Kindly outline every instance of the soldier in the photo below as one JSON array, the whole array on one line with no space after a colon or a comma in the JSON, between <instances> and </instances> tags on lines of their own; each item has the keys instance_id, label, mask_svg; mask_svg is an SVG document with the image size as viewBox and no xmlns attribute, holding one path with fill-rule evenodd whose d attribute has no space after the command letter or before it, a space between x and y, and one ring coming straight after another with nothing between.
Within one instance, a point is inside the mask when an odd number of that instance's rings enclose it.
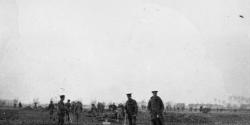
<instances>
[{"instance_id":1,"label":"soldier","mask_svg":"<svg viewBox=\"0 0 250 125\"><path fill-rule=\"evenodd\" d=\"M147 108L151 115L151 117L152 125L163 125L164 121L163 123L163 117L164 105L160 97L158 95L157 97L157 92L159 91L152 91L153 95L150 99L148 103L148 107Z\"/></svg>"},{"instance_id":2,"label":"soldier","mask_svg":"<svg viewBox=\"0 0 250 125\"><path fill-rule=\"evenodd\" d=\"M65 103L66 109L66 117L69 123L70 119L70 114L71 104L69 98L66 104Z\"/></svg>"},{"instance_id":3,"label":"soldier","mask_svg":"<svg viewBox=\"0 0 250 125\"><path fill-rule=\"evenodd\" d=\"M203 106L201 105L199 109L200 112L204 111L203 110Z\"/></svg>"},{"instance_id":4,"label":"soldier","mask_svg":"<svg viewBox=\"0 0 250 125\"><path fill-rule=\"evenodd\" d=\"M23 103L19 102L19 108L22 108L22 104Z\"/></svg>"},{"instance_id":5,"label":"soldier","mask_svg":"<svg viewBox=\"0 0 250 125\"><path fill-rule=\"evenodd\" d=\"M98 113L103 113L104 111L104 107L105 109L104 103L102 103L98 102L97 107Z\"/></svg>"},{"instance_id":6,"label":"soldier","mask_svg":"<svg viewBox=\"0 0 250 125\"><path fill-rule=\"evenodd\" d=\"M65 97L65 95L61 95L60 98L61 99L58 103L58 125L64 125L64 118L66 110L66 108L63 101L64 101Z\"/></svg>"},{"instance_id":7,"label":"soldier","mask_svg":"<svg viewBox=\"0 0 250 125\"><path fill-rule=\"evenodd\" d=\"M91 104L91 112L93 116L94 114L94 117L97 113L97 108L95 104L93 104L95 103Z\"/></svg>"},{"instance_id":8,"label":"soldier","mask_svg":"<svg viewBox=\"0 0 250 125\"><path fill-rule=\"evenodd\" d=\"M123 104L119 104L117 110L117 117L118 121L122 121L124 118L124 108Z\"/></svg>"},{"instance_id":9,"label":"soldier","mask_svg":"<svg viewBox=\"0 0 250 125\"><path fill-rule=\"evenodd\" d=\"M52 120L53 119L54 121L53 116L55 108L55 106L52 100L51 100L49 105L48 108L50 116L50 120Z\"/></svg>"},{"instance_id":10,"label":"soldier","mask_svg":"<svg viewBox=\"0 0 250 125\"><path fill-rule=\"evenodd\" d=\"M74 113L76 117L77 125L80 117L81 112L83 111L82 104L79 100L77 103L76 101L74 108L75 106L74 111Z\"/></svg>"},{"instance_id":11,"label":"soldier","mask_svg":"<svg viewBox=\"0 0 250 125\"><path fill-rule=\"evenodd\" d=\"M117 109L117 107L115 103L113 103L112 106L112 111L116 111Z\"/></svg>"},{"instance_id":12,"label":"soldier","mask_svg":"<svg viewBox=\"0 0 250 125\"><path fill-rule=\"evenodd\" d=\"M136 118L138 110L137 102L133 99L132 98L132 94L130 93L127 94L128 99L125 105L126 115L127 113L127 118L129 122L129 125L136 125Z\"/></svg>"}]
</instances>

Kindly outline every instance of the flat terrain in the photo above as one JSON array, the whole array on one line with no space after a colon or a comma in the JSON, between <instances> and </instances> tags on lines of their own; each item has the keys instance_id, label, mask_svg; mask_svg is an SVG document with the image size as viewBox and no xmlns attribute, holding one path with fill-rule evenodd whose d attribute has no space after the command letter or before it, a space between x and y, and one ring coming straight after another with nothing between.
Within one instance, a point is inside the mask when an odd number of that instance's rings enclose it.
<instances>
[{"instance_id":1,"label":"flat terrain","mask_svg":"<svg viewBox=\"0 0 250 125\"><path fill-rule=\"evenodd\" d=\"M168 125L250 125L250 112L213 112L206 114L201 113L197 112L168 112L164 114L165 123ZM5 109L0 109L0 125L56 125L56 121L50 120L49 117L49 112L44 110L33 110ZM103 121L103 117L99 117L91 116L89 113L85 112L81 114L81 116L78 125L101 125ZM137 120L137 124L144 125L150 125L150 121L149 114L145 112L140 112L138 115ZM110 120L112 125L123 125L123 122L118 122L114 120L110 119L108 119ZM77 125L77 123L75 118L73 115L71 116L72 120L71 125ZM54 114L56 120L56 113L55 115Z\"/></svg>"}]
</instances>

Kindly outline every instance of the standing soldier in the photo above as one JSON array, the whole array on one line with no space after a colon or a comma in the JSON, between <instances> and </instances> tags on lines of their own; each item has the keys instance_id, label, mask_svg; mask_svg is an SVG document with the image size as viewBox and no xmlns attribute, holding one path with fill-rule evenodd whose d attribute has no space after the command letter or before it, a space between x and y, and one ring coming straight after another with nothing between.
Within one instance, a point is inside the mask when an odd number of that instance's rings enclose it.
<instances>
[{"instance_id":1,"label":"standing soldier","mask_svg":"<svg viewBox=\"0 0 250 125\"><path fill-rule=\"evenodd\" d=\"M63 101L64 101L65 97L65 95L61 95L60 97L60 101L58 103L58 125L64 125L64 118L66 110L66 108Z\"/></svg>"},{"instance_id":2,"label":"standing soldier","mask_svg":"<svg viewBox=\"0 0 250 125\"><path fill-rule=\"evenodd\" d=\"M19 102L19 108L22 108L22 104L23 103Z\"/></svg>"},{"instance_id":3,"label":"standing soldier","mask_svg":"<svg viewBox=\"0 0 250 125\"><path fill-rule=\"evenodd\" d=\"M127 118L129 122L129 125L136 125L136 117L138 110L137 102L133 99L132 98L132 94L130 93L128 94L127 95L128 99L125 105L126 115L127 113Z\"/></svg>"},{"instance_id":4,"label":"standing soldier","mask_svg":"<svg viewBox=\"0 0 250 125\"><path fill-rule=\"evenodd\" d=\"M77 125L78 125L78 122L80 118L81 113L83 110L82 105L83 104L79 101L75 103L74 109L74 113L76 117Z\"/></svg>"},{"instance_id":5,"label":"standing soldier","mask_svg":"<svg viewBox=\"0 0 250 125\"><path fill-rule=\"evenodd\" d=\"M53 114L54 114L55 106L52 100L51 100L49 105L48 108L50 116L50 120L52 120L53 119L54 121Z\"/></svg>"},{"instance_id":6,"label":"standing soldier","mask_svg":"<svg viewBox=\"0 0 250 125\"><path fill-rule=\"evenodd\" d=\"M159 91L152 91L153 95L150 99L148 103L148 107L147 108L151 115L151 117L152 125L163 125L164 121L163 123L163 117L164 105L160 97L158 95L157 97L157 92Z\"/></svg>"},{"instance_id":7,"label":"standing soldier","mask_svg":"<svg viewBox=\"0 0 250 125\"><path fill-rule=\"evenodd\" d=\"M70 114L71 104L69 98L66 104L65 103L66 109L66 117L69 123L70 119Z\"/></svg>"},{"instance_id":8,"label":"standing soldier","mask_svg":"<svg viewBox=\"0 0 250 125\"><path fill-rule=\"evenodd\" d=\"M95 103L91 104L91 112L93 116L96 116L97 114L97 109L95 104L93 104Z\"/></svg>"},{"instance_id":9,"label":"standing soldier","mask_svg":"<svg viewBox=\"0 0 250 125\"><path fill-rule=\"evenodd\" d=\"M124 108L123 104L119 104L117 110L117 119L118 121L122 121L124 118Z\"/></svg>"}]
</instances>

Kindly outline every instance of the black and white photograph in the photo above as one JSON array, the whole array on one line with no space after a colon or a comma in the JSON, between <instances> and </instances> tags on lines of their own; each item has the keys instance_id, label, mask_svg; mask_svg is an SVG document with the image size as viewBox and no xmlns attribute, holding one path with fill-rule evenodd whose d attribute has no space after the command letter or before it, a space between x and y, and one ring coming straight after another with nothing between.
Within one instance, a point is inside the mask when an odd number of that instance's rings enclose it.
<instances>
[{"instance_id":1,"label":"black and white photograph","mask_svg":"<svg viewBox=\"0 0 250 125\"><path fill-rule=\"evenodd\" d=\"M250 0L0 0L0 125L250 125Z\"/></svg>"}]
</instances>

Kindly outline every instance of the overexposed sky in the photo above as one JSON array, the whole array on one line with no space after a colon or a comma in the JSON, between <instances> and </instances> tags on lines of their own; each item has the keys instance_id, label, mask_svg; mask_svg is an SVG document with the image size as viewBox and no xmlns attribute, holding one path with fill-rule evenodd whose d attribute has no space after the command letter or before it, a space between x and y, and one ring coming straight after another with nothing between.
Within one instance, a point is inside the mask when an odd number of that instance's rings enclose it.
<instances>
[{"instance_id":1,"label":"overexposed sky","mask_svg":"<svg viewBox=\"0 0 250 125\"><path fill-rule=\"evenodd\" d=\"M110 102L112 101L119 102L126 101L126 92L132 92L135 99L139 101L144 99L148 100L151 95L151 90L159 90L159 94L164 101L183 102L213 102L214 98L226 100L228 95L237 95L246 96L250 95L250 23L250 2L245 0L145 0L23 0L0 0L0 98L9 99L17 98L24 102L32 102L32 98L39 98L41 102L46 103L52 98L56 99L60 93L66 94L66 98L82 100L85 104L93 100Z\"/></svg>"}]
</instances>

